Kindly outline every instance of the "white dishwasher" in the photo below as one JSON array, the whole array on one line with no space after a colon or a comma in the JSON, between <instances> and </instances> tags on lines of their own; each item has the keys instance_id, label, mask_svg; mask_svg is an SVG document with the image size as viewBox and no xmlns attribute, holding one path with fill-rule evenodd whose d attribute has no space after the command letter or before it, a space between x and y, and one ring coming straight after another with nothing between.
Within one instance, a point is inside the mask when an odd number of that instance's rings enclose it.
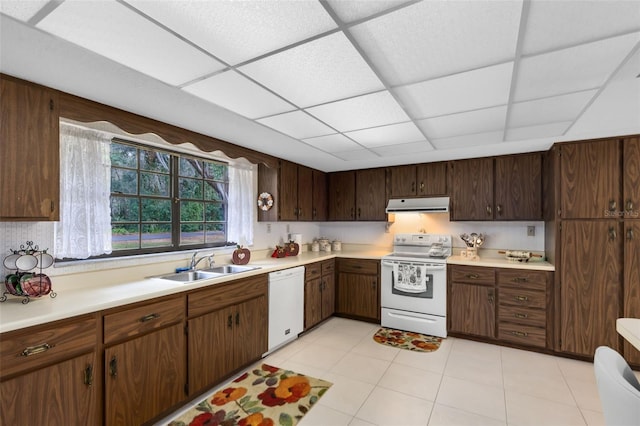
<instances>
[{"instance_id":1,"label":"white dishwasher","mask_svg":"<svg viewBox=\"0 0 640 426\"><path fill-rule=\"evenodd\" d=\"M303 330L304 318L304 274L305 270L304 266L300 266L275 272L269 273L269 320L268 353L292 340L296 339Z\"/></svg>"}]
</instances>

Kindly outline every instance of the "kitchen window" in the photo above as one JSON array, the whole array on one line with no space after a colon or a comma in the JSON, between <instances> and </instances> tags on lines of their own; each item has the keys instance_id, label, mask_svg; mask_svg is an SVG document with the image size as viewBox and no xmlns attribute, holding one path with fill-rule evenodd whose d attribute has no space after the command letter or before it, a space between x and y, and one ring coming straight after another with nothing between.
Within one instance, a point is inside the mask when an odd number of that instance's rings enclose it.
<instances>
[{"instance_id":1,"label":"kitchen window","mask_svg":"<svg viewBox=\"0 0 640 426\"><path fill-rule=\"evenodd\" d=\"M135 144L121 139L113 139L110 146L111 174L111 192L110 197L111 215L112 255L121 255L179 250L192 248L224 246L229 244L227 240L228 197L229 185L229 168L227 163Z\"/></svg>"}]
</instances>

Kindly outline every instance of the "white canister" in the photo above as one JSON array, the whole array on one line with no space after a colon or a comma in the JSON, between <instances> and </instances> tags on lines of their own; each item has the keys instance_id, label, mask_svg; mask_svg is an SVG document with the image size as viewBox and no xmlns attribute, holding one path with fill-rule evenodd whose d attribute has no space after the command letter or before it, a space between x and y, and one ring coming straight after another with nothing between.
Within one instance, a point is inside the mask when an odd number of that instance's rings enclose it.
<instances>
[{"instance_id":1,"label":"white canister","mask_svg":"<svg viewBox=\"0 0 640 426\"><path fill-rule=\"evenodd\" d=\"M318 241L316 240L314 240L311 245L311 251L314 252L319 252L320 250L320 245Z\"/></svg>"},{"instance_id":2,"label":"white canister","mask_svg":"<svg viewBox=\"0 0 640 426\"><path fill-rule=\"evenodd\" d=\"M341 251L342 246L341 245L341 241L337 240L336 240L332 242L332 250L335 251Z\"/></svg>"},{"instance_id":3,"label":"white canister","mask_svg":"<svg viewBox=\"0 0 640 426\"><path fill-rule=\"evenodd\" d=\"M318 240L319 246L319 250L322 251L331 251L331 245L329 240L325 238L321 238L319 239Z\"/></svg>"}]
</instances>

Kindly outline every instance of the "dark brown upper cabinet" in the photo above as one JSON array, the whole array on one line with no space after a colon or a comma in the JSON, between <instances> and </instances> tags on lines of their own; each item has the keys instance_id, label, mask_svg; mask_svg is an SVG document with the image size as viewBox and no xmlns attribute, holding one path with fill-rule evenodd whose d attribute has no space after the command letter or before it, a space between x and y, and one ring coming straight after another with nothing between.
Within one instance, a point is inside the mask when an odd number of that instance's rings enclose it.
<instances>
[{"instance_id":1,"label":"dark brown upper cabinet","mask_svg":"<svg viewBox=\"0 0 640 426\"><path fill-rule=\"evenodd\" d=\"M330 173L328 177L328 201L329 205L328 212L328 219L331 221L348 221L355 220L355 206L356 186L355 171L346 171L344 172L338 172Z\"/></svg>"},{"instance_id":2,"label":"dark brown upper cabinet","mask_svg":"<svg viewBox=\"0 0 640 426\"><path fill-rule=\"evenodd\" d=\"M437 162L435 163L430 163L402 166L398 166L389 168L389 179L390 183L389 198L418 197L438 195L447 195L446 182L447 166L447 162Z\"/></svg>"},{"instance_id":3,"label":"dark brown upper cabinet","mask_svg":"<svg viewBox=\"0 0 640 426\"><path fill-rule=\"evenodd\" d=\"M329 221L384 221L387 217L385 211L387 197L386 192L386 172L384 168L329 173Z\"/></svg>"},{"instance_id":4,"label":"dark brown upper cabinet","mask_svg":"<svg viewBox=\"0 0 640 426\"><path fill-rule=\"evenodd\" d=\"M476 158L478 159L460 160L451 162L449 167L450 185L450 192L451 220L465 221L463 220L476 221L493 220L493 158Z\"/></svg>"},{"instance_id":5,"label":"dark brown upper cabinet","mask_svg":"<svg viewBox=\"0 0 640 426\"><path fill-rule=\"evenodd\" d=\"M328 213L327 186L327 174L317 170L312 170L313 188L312 213L312 221L326 221Z\"/></svg>"}]
</instances>

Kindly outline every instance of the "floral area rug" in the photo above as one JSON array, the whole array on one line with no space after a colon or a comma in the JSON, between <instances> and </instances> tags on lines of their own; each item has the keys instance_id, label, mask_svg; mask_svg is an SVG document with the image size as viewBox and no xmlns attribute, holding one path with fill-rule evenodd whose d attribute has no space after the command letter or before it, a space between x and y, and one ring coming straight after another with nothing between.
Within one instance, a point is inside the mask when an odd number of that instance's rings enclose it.
<instances>
[{"instance_id":1,"label":"floral area rug","mask_svg":"<svg viewBox=\"0 0 640 426\"><path fill-rule=\"evenodd\" d=\"M201 402L196 406L169 423L169 426L205 425L210 426L292 426L297 424L327 390L331 387L332 383L264 364L260 367L245 373L221 388L214 394Z\"/></svg>"},{"instance_id":2,"label":"floral area rug","mask_svg":"<svg viewBox=\"0 0 640 426\"><path fill-rule=\"evenodd\" d=\"M443 338L412 332L403 331L382 327L374 334L373 339L380 344L391 346L402 349L421 352L430 352L435 351L439 348Z\"/></svg>"}]
</instances>

